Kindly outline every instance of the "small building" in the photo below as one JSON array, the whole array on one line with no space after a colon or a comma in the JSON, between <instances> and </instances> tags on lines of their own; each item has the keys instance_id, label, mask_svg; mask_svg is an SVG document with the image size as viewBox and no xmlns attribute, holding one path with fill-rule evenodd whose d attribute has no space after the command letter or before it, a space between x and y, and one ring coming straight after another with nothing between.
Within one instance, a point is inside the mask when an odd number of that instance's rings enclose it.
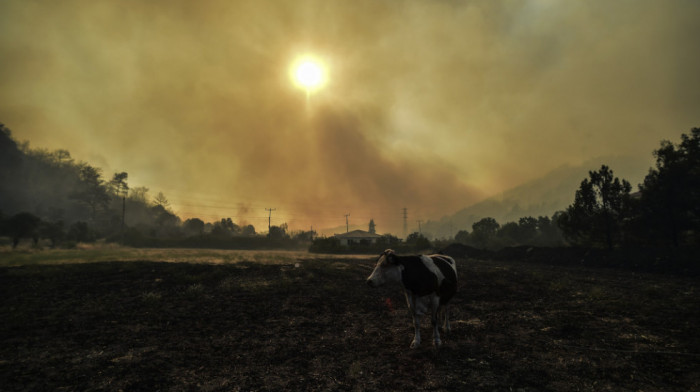
<instances>
[{"instance_id":1,"label":"small building","mask_svg":"<svg viewBox=\"0 0 700 392\"><path fill-rule=\"evenodd\" d=\"M344 246L355 245L353 244L368 245L375 244L378 238L382 236L361 230L354 230L349 232L341 234L335 234L334 237L340 240L340 244Z\"/></svg>"}]
</instances>

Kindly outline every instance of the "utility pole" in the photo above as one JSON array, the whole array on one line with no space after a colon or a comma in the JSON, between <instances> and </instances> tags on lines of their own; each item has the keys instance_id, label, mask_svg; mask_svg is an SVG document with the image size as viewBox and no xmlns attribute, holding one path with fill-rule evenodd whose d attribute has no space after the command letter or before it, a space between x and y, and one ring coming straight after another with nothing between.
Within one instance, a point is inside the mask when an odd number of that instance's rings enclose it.
<instances>
[{"instance_id":1,"label":"utility pole","mask_svg":"<svg viewBox=\"0 0 700 392\"><path fill-rule=\"evenodd\" d=\"M129 188L126 182L128 178L128 172L122 172L120 173L115 173L113 178L111 182L111 185L116 188L116 194L122 196L122 210L120 234L121 238L121 243L124 244L125 228L126 197L127 197Z\"/></svg>"},{"instance_id":2,"label":"utility pole","mask_svg":"<svg viewBox=\"0 0 700 392\"><path fill-rule=\"evenodd\" d=\"M406 232L408 231L407 226L407 208L404 207L403 210L403 237L406 238L408 233Z\"/></svg>"},{"instance_id":3,"label":"utility pole","mask_svg":"<svg viewBox=\"0 0 700 392\"><path fill-rule=\"evenodd\" d=\"M417 220L418 225L419 229L419 234L421 234L422 236L421 223L424 221L420 220Z\"/></svg>"},{"instance_id":4,"label":"utility pole","mask_svg":"<svg viewBox=\"0 0 700 392\"><path fill-rule=\"evenodd\" d=\"M345 213L346 225L346 233L349 232L349 222L348 218L350 215L350 213L346 214Z\"/></svg>"},{"instance_id":5,"label":"utility pole","mask_svg":"<svg viewBox=\"0 0 700 392\"><path fill-rule=\"evenodd\" d=\"M268 234L269 236L271 225L271 217L272 211L274 211L277 209L275 208L267 208L264 210L269 211L268 226Z\"/></svg>"},{"instance_id":6,"label":"utility pole","mask_svg":"<svg viewBox=\"0 0 700 392\"><path fill-rule=\"evenodd\" d=\"M128 188L126 189L125 189L122 195L123 196L122 211L121 232L121 240L122 244L124 244L125 226L125 219L126 203L125 205L126 197L128 192Z\"/></svg>"}]
</instances>

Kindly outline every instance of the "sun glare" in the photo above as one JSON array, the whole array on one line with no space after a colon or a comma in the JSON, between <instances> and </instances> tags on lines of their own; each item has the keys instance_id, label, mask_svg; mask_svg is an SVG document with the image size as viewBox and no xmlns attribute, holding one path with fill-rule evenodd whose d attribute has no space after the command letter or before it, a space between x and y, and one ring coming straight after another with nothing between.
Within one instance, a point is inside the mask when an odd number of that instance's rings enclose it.
<instances>
[{"instance_id":1,"label":"sun glare","mask_svg":"<svg viewBox=\"0 0 700 392\"><path fill-rule=\"evenodd\" d=\"M294 82L299 86L307 90L307 92L317 90L325 84L325 73L324 68L321 62L310 57L306 57L296 61L292 68Z\"/></svg>"}]
</instances>

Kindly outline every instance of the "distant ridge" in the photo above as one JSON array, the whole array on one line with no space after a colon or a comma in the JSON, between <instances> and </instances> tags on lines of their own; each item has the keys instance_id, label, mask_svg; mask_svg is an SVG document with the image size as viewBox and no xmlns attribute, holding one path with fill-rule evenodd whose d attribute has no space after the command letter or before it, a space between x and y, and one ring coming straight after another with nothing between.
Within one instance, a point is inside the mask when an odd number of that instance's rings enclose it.
<instances>
[{"instance_id":1,"label":"distant ridge","mask_svg":"<svg viewBox=\"0 0 700 392\"><path fill-rule=\"evenodd\" d=\"M485 217L491 217L501 224L512 221L518 221L520 217L531 216L546 216L550 217L557 211L563 210L573 202L575 193L583 179L588 178L590 171L598 170L604 164L610 167L613 171L615 176L630 182L635 192L653 164L653 157L646 158L630 156L609 156L591 159L578 166L564 165L553 170L541 177L518 186L504 192L462 209L449 216L445 216L436 221L428 221L424 226L423 233L429 233L430 238L452 238L460 230L472 231L472 224Z\"/></svg>"}]
</instances>

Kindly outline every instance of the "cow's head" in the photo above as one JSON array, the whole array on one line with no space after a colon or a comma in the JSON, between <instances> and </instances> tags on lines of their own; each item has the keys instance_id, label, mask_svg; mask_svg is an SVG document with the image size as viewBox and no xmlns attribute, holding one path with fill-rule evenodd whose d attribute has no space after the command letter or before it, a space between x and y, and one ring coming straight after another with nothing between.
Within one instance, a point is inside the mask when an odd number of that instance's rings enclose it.
<instances>
[{"instance_id":1,"label":"cow's head","mask_svg":"<svg viewBox=\"0 0 700 392\"><path fill-rule=\"evenodd\" d=\"M380 254L375 267L372 273L367 280L367 284L372 287L378 287L383 285L388 282L401 282L401 275L402 267L398 262L398 257L393 250L388 249Z\"/></svg>"}]
</instances>

